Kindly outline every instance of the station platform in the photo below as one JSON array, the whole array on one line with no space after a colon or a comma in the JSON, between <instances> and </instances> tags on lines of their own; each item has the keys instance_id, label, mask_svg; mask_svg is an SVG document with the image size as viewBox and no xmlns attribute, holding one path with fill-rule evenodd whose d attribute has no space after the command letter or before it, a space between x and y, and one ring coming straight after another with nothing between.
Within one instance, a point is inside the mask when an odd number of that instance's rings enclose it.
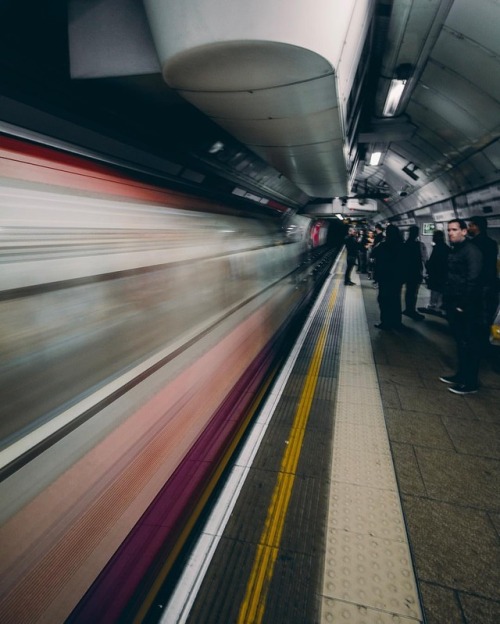
<instances>
[{"instance_id":1,"label":"station platform","mask_svg":"<svg viewBox=\"0 0 500 624\"><path fill-rule=\"evenodd\" d=\"M451 394L438 377L453 372L455 350L445 319L429 316L419 322L404 318L404 329L384 332L373 327L379 320L376 287L363 275L354 275L355 286L343 285L344 257L333 268L288 360L245 439L194 540L181 559L179 567L159 594L148 620L169 624L184 622L195 624L264 623L305 624L335 622L357 624L417 623L438 624L492 624L500 622L500 374L494 359L485 358L482 364L480 393L464 397ZM419 305L426 305L429 292L422 286Z\"/></svg>"}]
</instances>

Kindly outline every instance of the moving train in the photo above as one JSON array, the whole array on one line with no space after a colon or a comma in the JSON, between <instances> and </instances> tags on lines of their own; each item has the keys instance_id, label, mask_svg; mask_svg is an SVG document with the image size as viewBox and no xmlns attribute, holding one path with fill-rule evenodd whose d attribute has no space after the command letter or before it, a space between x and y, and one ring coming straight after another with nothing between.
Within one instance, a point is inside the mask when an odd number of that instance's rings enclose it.
<instances>
[{"instance_id":1,"label":"moving train","mask_svg":"<svg viewBox=\"0 0 500 624\"><path fill-rule=\"evenodd\" d=\"M452 217L487 216L492 237L500 241L500 140L499 3L493 0L321 0L316 3L269 1L69 0L50 2L6 0L0 4L4 32L0 41L0 231L3 269L0 273L1 506L2 580L0 608L1 622L111 622L139 608L148 587L165 575L249 420L286 347L337 251L336 216L420 226L424 243Z\"/></svg>"},{"instance_id":2,"label":"moving train","mask_svg":"<svg viewBox=\"0 0 500 624\"><path fill-rule=\"evenodd\" d=\"M141 601L143 591L170 565L245 428L285 348L293 339L296 323L316 292L335 252L327 243L326 222L288 214L256 218L233 206L171 190L122 170L32 142L4 136L0 138L2 270L0 284L1 499L2 587L1 622L114 621Z\"/></svg>"}]
</instances>

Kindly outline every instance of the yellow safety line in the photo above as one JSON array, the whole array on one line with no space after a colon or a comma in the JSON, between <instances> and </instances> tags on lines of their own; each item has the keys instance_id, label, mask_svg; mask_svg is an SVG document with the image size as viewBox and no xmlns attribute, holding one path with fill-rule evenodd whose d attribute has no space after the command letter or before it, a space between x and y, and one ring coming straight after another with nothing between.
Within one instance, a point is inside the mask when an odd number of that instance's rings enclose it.
<instances>
[{"instance_id":1,"label":"yellow safety line","mask_svg":"<svg viewBox=\"0 0 500 624\"><path fill-rule=\"evenodd\" d=\"M285 520L294 484L296 471L316 386L318 374L324 351L328 332L328 326L333 312L338 290L338 284L336 284L329 301L327 314L314 351L292 426L291 433L281 464L262 533L259 542L251 573L247 585L246 593L239 612L238 624L257 624L261 622L264 614L266 599L279 549Z\"/></svg>"}]
</instances>

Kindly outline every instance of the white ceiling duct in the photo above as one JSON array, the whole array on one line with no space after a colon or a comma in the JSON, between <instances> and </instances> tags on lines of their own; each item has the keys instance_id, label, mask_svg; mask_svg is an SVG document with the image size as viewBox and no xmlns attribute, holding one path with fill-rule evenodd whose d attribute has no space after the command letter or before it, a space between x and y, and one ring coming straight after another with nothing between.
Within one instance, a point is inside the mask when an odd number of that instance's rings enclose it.
<instances>
[{"instance_id":1,"label":"white ceiling duct","mask_svg":"<svg viewBox=\"0 0 500 624\"><path fill-rule=\"evenodd\" d=\"M346 194L348 173L344 152L343 106L346 102L371 17L372 2L368 0L319 0L312 5L299 0L255 0L251 3L235 0L229 4L223 0L184 0L181 4L175 0L144 0L165 80L168 85L283 174L311 197L328 197Z\"/></svg>"}]
</instances>

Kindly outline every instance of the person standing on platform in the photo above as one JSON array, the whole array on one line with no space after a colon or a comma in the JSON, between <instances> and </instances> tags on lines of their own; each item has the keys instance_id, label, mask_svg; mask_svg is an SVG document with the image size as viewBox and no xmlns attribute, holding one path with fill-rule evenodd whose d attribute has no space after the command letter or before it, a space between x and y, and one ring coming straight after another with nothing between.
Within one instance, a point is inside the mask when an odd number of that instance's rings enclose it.
<instances>
[{"instance_id":1,"label":"person standing on platform","mask_svg":"<svg viewBox=\"0 0 500 624\"><path fill-rule=\"evenodd\" d=\"M447 271L448 255L450 251L450 247L446 244L443 230L435 230L433 234L433 248L430 256L426 264L426 268L428 277L427 281L427 285L430 291L430 299L428 307L418 308L418 311L439 316L443 316L443 292L447 275Z\"/></svg>"},{"instance_id":2,"label":"person standing on platform","mask_svg":"<svg viewBox=\"0 0 500 624\"><path fill-rule=\"evenodd\" d=\"M448 222L448 235L451 246L451 250L448 257L448 273L444 291L444 304L449 325L457 347L457 370L454 375L439 377L442 382L453 385L448 389L455 394L464 395L477 392L479 385L479 367L482 348L481 289L482 255L479 249L467 237L467 223L460 219L454 219Z\"/></svg>"},{"instance_id":3,"label":"person standing on platform","mask_svg":"<svg viewBox=\"0 0 500 624\"><path fill-rule=\"evenodd\" d=\"M408 237L404 245L405 290L405 308L402 313L406 316L418 321L422 320L426 317L419 313L416 308L419 287L423 280L424 267L427 260L427 254L425 246L419 239L419 226L413 225L409 227Z\"/></svg>"},{"instance_id":4,"label":"person standing on platform","mask_svg":"<svg viewBox=\"0 0 500 624\"><path fill-rule=\"evenodd\" d=\"M363 274L367 274L368 253L369 239L366 230L361 230L358 240L358 273Z\"/></svg>"},{"instance_id":5,"label":"person standing on platform","mask_svg":"<svg viewBox=\"0 0 500 624\"><path fill-rule=\"evenodd\" d=\"M385 236L384 235L385 230L383 226L380 222L375 225L374 232L374 240L373 245L375 246L383 242Z\"/></svg>"},{"instance_id":6,"label":"person standing on platform","mask_svg":"<svg viewBox=\"0 0 500 624\"><path fill-rule=\"evenodd\" d=\"M384 240L377 249L374 278L378 284L378 302L380 310L380 322L375 327L386 330L401 328L401 296L404 277L403 264L403 251L404 245L400 231L396 226L391 224L387 227Z\"/></svg>"},{"instance_id":7,"label":"person standing on platform","mask_svg":"<svg viewBox=\"0 0 500 624\"><path fill-rule=\"evenodd\" d=\"M383 226L379 222L375 226L375 232L373 241L370 253L371 273L373 280L373 287L376 288L377 286L377 282L375 276L376 270L375 272L376 259L377 253L380 246L385 240L385 235Z\"/></svg>"},{"instance_id":8,"label":"person standing on platform","mask_svg":"<svg viewBox=\"0 0 500 624\"><path fill-rule=\"evenodd\" d=\"M367 276L369 280L373 279L373 265L374 261L372 259L372 250L374 243L374 232L370 230L367 233L367 240L368 238L367 247Z\"/></svg>"},{"instance_id":9,"label":"person standing on platform","mask_svg":"<svg viewBox=\"0 0 500 624\"><path fill-rule=\"evenodd\" d=\"M346 266L344 277L344 285L355 285L355 283L351 281L351 273L354 266L356 265L358 257L359 245L357 240L356 231L352 226L348 231L348 235L345 237L344 241L347 255Z\"/></svg>"},{"instance_id":10,"label":"person standing on platform","mask_svg":"<svg viewBox=\"0 0 500 624\"><path fill-rule=\"evenodd\" d=\"M498 243L487 235L487 218L480 216L475 216L470 218L468 225L468 233L473 244L481 251L483 261L481 275L481 282L482 300L483 308L482 312L485 337L488 342L490 328L495 317L499 302L499 284L497 267L498 257Z\"/></svg>"}]
</instances>

